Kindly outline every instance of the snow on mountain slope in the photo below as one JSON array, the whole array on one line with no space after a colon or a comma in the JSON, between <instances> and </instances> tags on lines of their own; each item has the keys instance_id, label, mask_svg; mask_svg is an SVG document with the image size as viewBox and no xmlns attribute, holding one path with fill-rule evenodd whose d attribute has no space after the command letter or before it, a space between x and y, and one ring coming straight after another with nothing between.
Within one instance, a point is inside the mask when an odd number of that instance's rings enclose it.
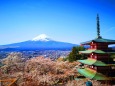
<instances>
[{"instance_id":1,"label":"snow on mountain slope","mask_svg":"<svg viewBox=\"0 0 115 86\"><path fill-rule=\"evenodd\" d=\"M31 40L34 41L50 41L52 39L48 38L50 37L45 34L41 34L36 37Z\"/></svg>"},{"instance_id":2,"label":"snow on mountain slope","mask_svg":"<svg viewBox=\"0 0 115 86\"><path fill-rule=\"evenodd\" d=\"M25 49L28 50L26 49L30 50L34 49L34 50L38 49L36 50L41 49L70 49L74 46L77 46L77 44L75 44L64 42L57 41L50 39L47 35L43 34L42 34L40 35L39 35L31 40L21 42L15 43L4 45L3 44L0 48L1 49L5 48L4 49L10 48L11 49L12 48L16 50L23 50Z\"/></svg>"}]
</instances>

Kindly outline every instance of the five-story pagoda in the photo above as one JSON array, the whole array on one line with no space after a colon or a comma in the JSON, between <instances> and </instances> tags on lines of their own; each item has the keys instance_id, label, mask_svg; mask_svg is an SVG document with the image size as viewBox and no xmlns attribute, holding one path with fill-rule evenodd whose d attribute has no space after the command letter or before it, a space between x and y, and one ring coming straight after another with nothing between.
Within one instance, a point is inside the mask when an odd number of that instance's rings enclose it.
<instances>
[{"instance_id":1,"label":"five-story pagoda","mask_svg":"<svg viewBox=\"0 0 115 86\"><path fill-rule=\"evenodd\" d=\"M100 36L100 30L99 17L97 14L97 38L94 39L86 42L81 43L81 45L90 45L90 48L84 51L80 51L81 54L83 54L87 55L87 59L83 60L77 60L81 63L84 64L86 68L78 68L78 72L84 76L90 79L98 80L102 80L102 81L104 80L111 81L115 80L115 63L111 57L110 59L110 55L113 53L115 53L112 49L108 48L108 45L113 44L115 44L115 40L105 39Z\"/></svg>"}]
</instances>

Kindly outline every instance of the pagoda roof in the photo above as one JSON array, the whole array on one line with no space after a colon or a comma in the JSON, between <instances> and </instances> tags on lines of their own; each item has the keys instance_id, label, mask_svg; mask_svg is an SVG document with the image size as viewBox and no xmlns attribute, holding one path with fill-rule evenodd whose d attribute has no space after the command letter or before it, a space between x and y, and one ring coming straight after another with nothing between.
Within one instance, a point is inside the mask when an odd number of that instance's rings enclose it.
<instances>
[{"instance_id":1,"label":"pagoda roof","mask_svg":"<svg viewBox=\"0 0 115 86\"><path fill-rule=\"evenodd\" d=\"M89 49L84 51L79 51L79 53L86 54L94 53L99 54L104 54L109 53L107 54L111 53L115 53L115 51L108 51L110 52L106 51L93 49Z\"/></svg>"},{"instance_id":2,"label":"pagoda roof","mask_svg":"<svg viewBox=\"0 0 115 86\"><path fill-rule=\"evenodd\" d=\"M96 53L99 54L97 53L101 54L103 54L107 53L101 50L91 49L83 51L78 51L83 54L85 54Z\"/></svg>"},{"instance_id":3,"label":"pagoda roof","mask_svg":"<svg viewBox=\"0 0 115 86\"><path fill-rule=\"evenodd\" d=\"M110 77L108 77L100 73L96 72L96 71L89 68L85 68L83 69L78 69L78 72L88 78L96 80L112 80L112 78Z\"/></svg>"},{"instance_id":4,"label":"pagoda roof","mask_svg":"<svg viewBox=\"0 0 115 86\"><path fill-rule=\"evenodd\" d=\"M114 64L107 64L110 66L115 66L115 62Z\"/></svg>"},{"instance_id":5,"label":"pagoda roof","mask_svg":"<svg viewBox=\"0 0 115 86\"><path fill-rule=\"evenodd\" d=\"M89 65L102 66L108 66L108 64L103 63L105 62L99 61L95 59L94 59L89 58L85 60L78 60L79 62Z\"/></svg>"},{"instance_id":6,"label":"pagoda roof","mask_svg":"<svg viewBox=\"0 0 115 86\"><path fill-rule=\"evenodd\" d=\"M80 43L83 45L88 45L92 42L93 42L106 43L111 44L115 44L115 40L108 39L100 38L102 37L98 38L88 41Z\"/></svg>"}]
</instances>

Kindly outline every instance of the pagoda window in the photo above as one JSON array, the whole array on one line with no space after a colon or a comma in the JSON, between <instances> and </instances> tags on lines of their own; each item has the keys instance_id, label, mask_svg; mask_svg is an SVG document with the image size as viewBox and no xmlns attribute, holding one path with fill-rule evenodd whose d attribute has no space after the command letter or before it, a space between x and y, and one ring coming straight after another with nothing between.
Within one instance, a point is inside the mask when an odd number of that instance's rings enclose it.
<instances>
[{"instance_id":1,"label":"pagoda window","mask_svg":"<svg viewBox=\"0 0 115 86\"><path fill-rule=\"evenodd\" d=\"M95 65L94 69L97 70L97 67Z\"/></svg>"},{"instance_id":2,"label":"pagoda window","mask_svg":"<svg viewBox=\"0 0 115 86\"><path fill-rule=\"evenodd\" d=\"M90 67L93 68L93 66Z\"/></svg>"},{"instance_id":3,"label":"pagoda window","mask_svg":"<svg viewBox=\"0 0 115 86\"><path fill-rule=\"evenodd\" d=\"M95 50L97 48L96 44L95 46Z\"/></svg>"},{"instance_id":4,"label":"pagoda window","mask_svg":"<svg viewBox=\"0 0 115 86\"><path fill-rule=\"evenodd\" d=\"M94 56L93 52L91 55L91 58L95 57Z\"/></svg>"},{"instance_id":5,"label":"pagoda window","mask_svg":"<svg viewBox=\"0 0 115 86\"><path fill-rule=\"evenodd\" d=\"M91 54L91 59L93 57Z\"/></svg>"},{"instance_id":6,"label":"pagoda window","mask_svg":"<svg viewBox=\"0 0 115 86\"><path fill-rule=\"evenodd\" d=\"M92 44L91 49L94 49L94 45L93 46Z\"/></svg>"},{"instance_id":7,"label":"pagoda window","mask_svg":"<svg viewBox=\"0 0 115 86\"><path fill-rule=\"evenodd\" d=\"M97 57L98 56L95 56L95 60Z\"/></svg>"},{"instance_id":8,"label":"pagoda window","mask_svg":"<svg viewBox=\"0 0 115 86\"><path fill-rule=\"evenodd\" d=\"M113 69L115 69L115 66L110 67Z\"/></svg>"}]
</instances>

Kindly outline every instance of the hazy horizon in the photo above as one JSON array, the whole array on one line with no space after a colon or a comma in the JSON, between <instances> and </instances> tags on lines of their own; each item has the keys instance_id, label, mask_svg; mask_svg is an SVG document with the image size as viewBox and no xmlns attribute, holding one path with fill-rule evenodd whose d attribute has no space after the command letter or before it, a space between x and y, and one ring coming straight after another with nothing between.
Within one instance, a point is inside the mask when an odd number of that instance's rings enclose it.
<instances>
[{"instance_id":1,"label":"hazy horizon","mask_svg":"<svg viewBox=\"0 0 115 86\"><path fill-rule=\"evenodd\" d=\"M75 44L80 44L81 42L88 41L88 40L96 38L96 17L98 12L100 19L101 36L104 38L110 39L114 39L115 40L115 14L115 0L0 0L0 42L1 40L0 45L2 45L20 42L30 40L37 36L41 34L45 34L57 41L67 42Z\"/></svg>"}]
</instances>

